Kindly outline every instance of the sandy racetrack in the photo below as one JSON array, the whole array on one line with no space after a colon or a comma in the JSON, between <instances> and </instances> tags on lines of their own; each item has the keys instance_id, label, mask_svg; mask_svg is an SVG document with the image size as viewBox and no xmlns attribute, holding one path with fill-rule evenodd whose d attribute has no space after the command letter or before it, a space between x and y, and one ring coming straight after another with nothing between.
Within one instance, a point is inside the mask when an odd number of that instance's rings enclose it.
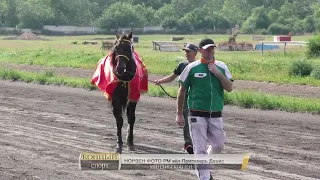
<instances>
[{"instance_id":1,"label":"sandy racetrack","mask_svg":"<svg viewBox=\"0 0 320 180\"><path fill-rule=\"evenodd\" d=\"M90 151L106 152L113 151L116 140L115 122L108 105L100 92L63 87L45 86L15 82L0 81L0 179L140 179L196 179L194 171L79 171L78 166L78 157L81 152ZM320 115L294 114L276 111L268 111L241 109L236 107L226 106L224 113L225 128L227 135L227 142L224 153L240 153L247 152L252 154L247 171L232 171L220 170L215 172L214 178L221 180L233 179L242 180L275 179L296 180L301 179L305 180L320 179ZM135 137L134 141L139 153L179 153L183 143L182 129L178 128L174 121L175 113L175 100L149 97L144 95L137 107L137 119L134 133ZM125 125L123 138L126 134L126 123Z\"/></svg>"}]
</instances>

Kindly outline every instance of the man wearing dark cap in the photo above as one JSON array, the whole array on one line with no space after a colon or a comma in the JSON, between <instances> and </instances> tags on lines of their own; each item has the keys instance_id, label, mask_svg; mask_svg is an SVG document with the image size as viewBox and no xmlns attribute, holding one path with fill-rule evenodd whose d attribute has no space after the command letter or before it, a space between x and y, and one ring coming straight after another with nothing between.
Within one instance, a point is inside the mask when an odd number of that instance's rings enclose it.
<instances>
[{"instance_id":1,"label":"man wearing dark cap","mask_svg":"<svg viewBox=\"0 0 320 180\"><path fill-rule=\"evenodd\" d=\"M171 82L182 73L185 67L190 63L194 62L196 59L197 54L198 50L197 46L193 44L187 44L183 49L185 52L185 54L187 61L182 62L178 64L171 75L161 79L157 80L155 80L155 82L157 85ZM189 94L185 93L185 101L183 109L183 113L184 123L183 131L185 144L184 145L184 150L188 152L189 154L193 154L193 150L192 141L190 137L190 134L188 122L188 112L187 101L188 95Z\"/></svg>"},{"instance_id":2,"label":"man wearing dark cap","mask_svg":"<svg viewBox=\"0 0 320 180\"><path fill-rule=\"evenodd\" d=\"M231 92L232 90L232 76L227 66L223 62L219 61L214 58L214 49L216 46L212 39L203 39L199 44L199 51L201 54L200 60L189 64L181 74L178 80L181 85L179 89L177 103L177 112L176 121L179 125L183 125L183 105L185 100L184 97L187 90L189 95L188 100L189 118L188 118L191 136L194 150L194 154L220 153L224 147L226 136L223 127L222 112L224 105L224 90ZM203 165L198 165L197 172L199 179L203 180L207 180L211 179L210 170L206 169ZM207 144L210 143L209 149L207 151Z\"/></svg>"}]
</instances>

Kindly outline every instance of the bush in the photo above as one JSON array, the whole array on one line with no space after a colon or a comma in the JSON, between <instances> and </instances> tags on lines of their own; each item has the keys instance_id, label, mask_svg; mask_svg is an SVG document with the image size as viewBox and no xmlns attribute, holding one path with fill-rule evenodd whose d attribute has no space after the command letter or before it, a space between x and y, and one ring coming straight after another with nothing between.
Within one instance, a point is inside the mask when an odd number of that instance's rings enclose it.
<instances>
[{"instance_id":1,"label":"bush","mask_svg":"<svg viewBox=\"0 0 320 180\"><path fill-rule=\"evenodd\" d=\"M289 75L294 76L309 76L311 73L313 69L312 66L313 65L305 60L298 60L300 61L296 61L292 63L289 69Z\"/></svg>"},{"instance_id":2,"label":"bush","mask_svg":"<svg viewBox=\"0 0 320 180\"><path fill-rule=\"evenodd\" d=\"M260 34L265 35L269 34L267 33L269 32L265 29L261 29L260 32Z\"/></svg>"},{"instance_id":3,"label":"bush","mask_svg":"<svg viewBox=\"0 0 320 180\"><path fill-rule=\"evenodd\" d=\"M312 71L310 75L311 77L316 79L320 79L320 67L315 68L313 71Z\"/></svg>"},{"instance_id":4,"label":"bush","mask_svg":"<svg viewBox=\"0 0 320 180\"><path fill-rule=\"evenodd\" d=\"M309 42L307 48L307 55L310 59L311 58L315 57L320 56L320 34L316 36L315 36L308 41Z\"/></svg>"},{"instance_id":5,"label":"bush","mask_svg":"<svg viewBox=\"0 0 320 180\"><path fill-rule=\"evenodd\" d=\"M179 32L180 33L185 34L192 33L193 29L193 26L189 23L187 22L183 19L178 21L177 29Z\"/></svg>"},{"instance_id":6,"label":"bush","mask_svg":"<svg viewBox=\"0 0 320 180\"><path fill-rule=\"evenodd\" d=\"M268 28L267 30L269 34L287 34L291 31L290 28L287 27L281 24L276 23L272 23Z\"/></svg>"}]
</instances>

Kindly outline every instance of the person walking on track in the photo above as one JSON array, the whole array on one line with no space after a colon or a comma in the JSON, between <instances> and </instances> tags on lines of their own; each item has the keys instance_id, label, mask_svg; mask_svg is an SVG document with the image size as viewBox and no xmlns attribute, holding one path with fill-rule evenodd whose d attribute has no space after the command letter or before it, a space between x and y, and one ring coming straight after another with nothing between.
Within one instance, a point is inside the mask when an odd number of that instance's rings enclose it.
<instances>
[{"instance_id":1,"label":"person walking on track","mask_svg":"<svg viewBox=\"0 0 320 180\"><path fill-rule=\"evenodd\" d=\"M179 89L177 100L177 112L176 121L179 125L183 125L183 108L185 93L189 89L188 103L189 115L188 119L190 128L190 132L193 144L194 154L208 154L207 146L208 142L211 146L211 153L219 153L223 150L226 137L223 127L222 112L224 105L224 90L231 92L232 90L232 76L226 64L214 58L215 49L216 45L212 39L202 39L199 44L199 51L201 54L201 60L189 64L180 75L178 81L181 85ZM200 180L207 180L212 179L209 169L203 168L200 164L197 167L197 174Z\"/></svg>"},{"instance_id":2,"label":"person walking on track","mask_svg":"<svg viewBox=\"0 0 320 180\"><path fill-rule=\"evenodd\" d=\"M197 46L193 44L188 44L182 49L186 52L185 53L187 61L182 62L178 64L171 75L158 80L155 80L155 83L158 85L165 83L168 83L174 81L182 72L186 66L190 63L194 62L196 59L197 54L198 50ZM188 122L188 110L187 103L188 93L185 93L185 102L183 108L183 115L184 121L183 134L185 143L184 146L184 150L188 152L189 154L193 154L193 150L192 141L190 135L189 127Z\"/></svg>"}]
</instances>

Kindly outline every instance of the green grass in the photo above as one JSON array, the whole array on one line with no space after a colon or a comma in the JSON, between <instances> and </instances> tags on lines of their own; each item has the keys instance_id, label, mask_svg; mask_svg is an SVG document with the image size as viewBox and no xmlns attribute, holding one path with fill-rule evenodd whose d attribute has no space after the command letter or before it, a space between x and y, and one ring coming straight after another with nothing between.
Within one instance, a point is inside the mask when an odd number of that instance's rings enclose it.
<instances>
[{"instance_id":1,"label":"green grass","mask_svg":"<svg viewBox=\"0 0 320 180\"><path fill-rule=\"evenodd\" d=\"M47 49L41 48L34 49L19 51L12 51L0 53L0 62L8 62L20 64L37 65L47 66L60 67L68 67L88 69L93 69L98 61L104 55L97 53L93 53L81 48L69 51L60 49L56 49L48 48Z\"/></svg>"},{"instance_id":2,"label":"green grass","mask_svg":"<svg viewBox=\"0 0 320 180\"><path fill-rule=\"evenodd\" d=\"M247 108L254 108L266 110L278 110L292 112L308 112L318 114L320 114L320 99L301 98L297 97L288 96L282 95L278 95L262 93L246 91L235 91L230 93L226 93L226 99L224 103Z\"/></svg>"},{"instance_id":3,"label":"green grass","mask_svg":"<svg viewBox=\"0 0 320 180\"><path fill-rule=\"evenodd\" d=\"M292 61L305 58L298 53L292 53L285 56L280 53L274 53L263 56L254 52L232 52L234 53L226 52L218 52L216 58L226 63L233 76L237 80L243 80L262 81L280 83L289 83L305 85L320 86L320 81L317 79L309 77L298 77L289 75L289 68L292 62ZM142 56L143 60L147 67L150 73L157 74L167 75L171 73L177 64L183 60L183 56L179 55L165 56L158 56L155 52L155 56L148 55ZM312 59L311 61L314 66L320 66L320 59Z\"/></svg>"},{"instance_id":4,"label":"green grass","mask_svg":"<svg viewBox=\"0 0 320 180\"><path fill-rule=\"evenodd\" d=\"M230 93L225 93L225 104L230 105L234 105L239 107L250 108L255 108L265 110L278 110L290 112L305 112L317 114L320 114L320 99L303 98L283 95L278 95L263 93L248 91L234 91ZM150 92L148 93L153 96L166 96L166 94L158 87L154 85L150 85L149 88ZM166 86L165 89L171 96L177 96L178 87Z\"/></svg>"},{"instance_id":5,"label":"green grass","mask_svg":"<svg viewBox=\"0 0 320 180\"><path fill-rule=\"evenodd\" d=\"M88 89L93 87L90 82L87 78L72 78L64 76L57 76L52 73L54 72L46 71L42 73L34 73L22 71L3 68L0 65L0 79L8 80L12 80L14 81L18 80L29 83L36 83L44 85L50 85L48 84L55 85L62 85L77 88L84 88Z\"/></svg>"},{"instance_id":6,"label":"green grass","mask_svg":"<svg viewBox=\"0 0 320 180\"><path fill-rule=\"evenodd\" d=\"M113 37L112 36L78 36L52 37L44 37L52 40L50 41L18 41L0 40L0 62L7 62L33 65L37 65L61 67L69 67L89 69L94 69L98 60L108 53L99 49L101 45L72 45L71 41L76 40L80 43L85 40L91 40L98 37ZM320 86L320 80L308 77L299 77L289 76L288 72L290 65L293 61L305 58L304 49L298 46L293 46L288 49L288 54L284 56L283 51L267 52L263 55L259 52L234 52L216 51L216 59L220 60L226 63L235 79L244 80L262 81L280 83L289 83L305 85ZM167 75L171 73L177 64L185 59L184 52L161 52L157 50L152 50L152 40L169 41L173 35L143 35L135 46L136 51L140 54L150 73L161 75ZM228 40L228 35L186 35L184 40L177 42L181 47L184 42L198 42L203 38L207 36L213 38L217 43ZM246 41L254 43L260 43L251 41L252 35L238 35L237 42ZM308 40L311 36L294 36L291 40L296 41ZM320 66L320 58L316 59L311 59L313 65ZM266 40L271 41L274 36L266 36ZM102 40L95 40L100 43Z\"/></svg>"},{"instance_id":7,"label":"green grass","mask_svg":"<svg viewBox=\"0 0 320 180\"><path fill-rule=\"evenodd\" d=\"M255 108L267 110L279 110L291 112L305 112L317 114L320 114L320 99L314 99L294 97L290 96L278 95L246 91L234 91L230 93L225 93L225 103L227 104L234 105L247 108ZM0 67L0 79L11 80L18 80L26 82L31 82L41 84L63 85L76 88L97 89L90 84L90 79L86 78L73 78L69 77L57 76L51 71L46 71L42 73L33 73L9 69L7 69ZM159 86L149 84L149 89L148 94L151 96L165 97L166 95ZM165 90L172 96L177 96L178 87L174 86L164 86Z\"/></svg>"}]
</instances>

